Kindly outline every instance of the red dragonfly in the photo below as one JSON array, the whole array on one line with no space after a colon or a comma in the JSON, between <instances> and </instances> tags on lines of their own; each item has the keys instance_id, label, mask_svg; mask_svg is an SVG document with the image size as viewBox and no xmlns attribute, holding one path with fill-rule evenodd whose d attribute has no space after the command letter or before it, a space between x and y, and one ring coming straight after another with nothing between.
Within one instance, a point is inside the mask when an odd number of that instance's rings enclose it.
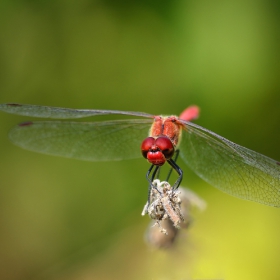
<instances>
[{"instance_id":1,"label":"red dragonfly","mask_svg":"<svg viewBox=\"0 0 280 280\"><path fill-rule=\"evenodd\" d=\"M198 116L198 108L194 106L187 108L179 117L173 116L168 117L156 116L147 113L124 111L84 109L74 109L10 103L11 104L0 104L0 110L9 113L33 117L63 119L73 119L99 115L126 115L140 117L143 119L130 119L94 122L50 121L25 122L18 125L11 130L9 135L12 142L25 149L47 154L92 161L105 161L129 159L140 157L141 153L152 165L148 171L147 176L151 186L158 168L166 162L177 172L179 176L173 187L177 188L181 183L183 172L174 159L178 153L178 149L180 146L180 154L187 165L203 179L212 185L229 194L246 200L250 200L275 207L280 207L280 162L276 161L258 153L236 144L213 132L191 122L189 122ZM155 170L152 175L152 179L148 178L154 166ZM149 137L147 137L150 128Z\"/></svg>"}]
</instances>

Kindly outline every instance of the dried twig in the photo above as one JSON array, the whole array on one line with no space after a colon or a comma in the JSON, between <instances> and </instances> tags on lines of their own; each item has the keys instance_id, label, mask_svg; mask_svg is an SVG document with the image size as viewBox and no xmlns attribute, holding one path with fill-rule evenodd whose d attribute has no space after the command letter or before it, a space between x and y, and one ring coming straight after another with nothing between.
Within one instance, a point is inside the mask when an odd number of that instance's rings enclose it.
<instances>
[{"instance_id":1,"label":"dried twig","mask_svg":"<svg viewBox=\"0 0 280 280\"><path fill-rule=\"evenodd\" d=\"M184 222L183 213L182 215L180 204L181 206L181 200L179 197L180 192L177 190L173 190L168 182L161 182L158 180L154 180L153 184L156 187L151 190L150 199L150 206L147 202L143 210L142 215L149 214L150 218L156 221L155 225L158 225L163 233L168 234L166 230L161 227L161 221L168 219L170 219L175 227L179 228L181 223Z\"/></svg>"},{"instance_id":2,"label":"dried twig","mask_svg":"<svg viewBox=\"0 0 280 280\"><path fill-rule=\"evenodd\" d=\"M142 212L143 216L147 214L154 222L149 228L146 235L146 240L155 247L170 247L173 243L177 236L179 228L187 228L190 224L192 220L190 213L191 206L193 205L202 210L206 207L206 203L193 192L184 188L180 188L174 191L168 182L161 182L158 180L154 180L153 184L155 187L151 190L150 197L150 204L146 203ZM154 228L159 227L159 231Z\"/></svg>"}]
</instances>

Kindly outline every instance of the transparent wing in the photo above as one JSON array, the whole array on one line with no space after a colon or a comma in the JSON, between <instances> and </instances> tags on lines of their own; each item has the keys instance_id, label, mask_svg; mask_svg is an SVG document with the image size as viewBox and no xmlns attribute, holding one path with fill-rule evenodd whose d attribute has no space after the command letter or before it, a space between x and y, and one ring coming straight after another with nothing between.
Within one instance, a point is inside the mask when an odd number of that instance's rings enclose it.
<instances>
[{"instance_id":1,"label":"transparent wing","mask_svg":"<svg viewBox=\"0 0 280 280\"><path fill-rule=\"evenodd\" d=\"M265 156L234 143L208 130L189 122L183 122L186 126L182 136L183 138L180 147L180 153L186 163L203 179L212 185L225 192L232 195L243 199L250 200L271 206L280 207L280 163Z\"/></svg>"},{"instance_id":2,"label":"transparent wing","mask_svg":"<svg viewBox=\"0 0 280 280\"><path fill-rule=\"evenodd\" d=\"M123 111L111 110L106 110L84 109L75 109L55 107L44 106L34 105L23 104L11 103L5 104L0 104L0 110L8 113L27 116L44 118L67 119L81 118L86 117L98 115L105 115L112 114L127 115L143 117L151 118L154 117L150 114L139 112Z\"/></svg>"},{"instance_id":3,"label":"transparent wing","mask_svg":"<svg viewBox=\"0 0 280 280\"><path fill-rule=\"evenodd\" d=\"M20 124L12 129L9 134L11 141L17 145L25 149L42 153L71 158L93 161L120 160L141 157L141 153L140 146L143 139L148 136L148 132L153 120L143 119L133 120L119 120L113 121L91 122L87 123L83 122L64 122L60 121L32 122L28 122Z\"/></svg>"}]
</instances>

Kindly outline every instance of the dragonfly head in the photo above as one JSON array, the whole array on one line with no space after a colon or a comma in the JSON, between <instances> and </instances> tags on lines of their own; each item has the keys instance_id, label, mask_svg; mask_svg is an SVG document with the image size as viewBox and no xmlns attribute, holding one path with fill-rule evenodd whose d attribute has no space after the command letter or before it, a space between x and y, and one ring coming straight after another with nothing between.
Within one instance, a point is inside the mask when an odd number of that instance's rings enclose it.
<instances>
[{"instance_id":1,"label":"dragonfly head","mask_svg":"<svg viewBox=\"0 0 280 280\"><path fill-rule=\"evenodd\" d=\"M172 158L173 155L175 150L173 145L171 141L168 137L164 136L161 136L156 138L152 137L148 137L143 141L141 145L141 149L143 157L147 159L152 164L160 166L164 164L168 159Z\"/></svg>"}]
</instances>

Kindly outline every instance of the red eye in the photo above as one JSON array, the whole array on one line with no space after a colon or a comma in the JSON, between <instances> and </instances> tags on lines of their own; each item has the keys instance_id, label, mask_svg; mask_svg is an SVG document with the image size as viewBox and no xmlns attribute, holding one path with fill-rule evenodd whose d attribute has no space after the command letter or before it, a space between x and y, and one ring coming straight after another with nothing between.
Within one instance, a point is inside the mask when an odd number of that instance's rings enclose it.
<instances>
[{"instance_id":1,"label":"red eye","mask_svg":"<svg viewBox=\"0 0 280 280\"><path fill-rule=\"evenodd\" d=\"M147 154L152 147L155 143L155 139L153 137L149 137L147 138L143 141L141 145L141 149L143 157L147 159Z\"/></svg>"},{"instance_id":2,"label":"red eye","mask_svg":"<svg viewBox=\"0 0 280 280\"><path fill-rule=\"evenodd\" d=\"M166 159L170 159L173 156L174 152L174 147L170 139L164 136L163 136L156 138L155 144L161 151L162 152Z\"/></svg>"}]
</instances>

